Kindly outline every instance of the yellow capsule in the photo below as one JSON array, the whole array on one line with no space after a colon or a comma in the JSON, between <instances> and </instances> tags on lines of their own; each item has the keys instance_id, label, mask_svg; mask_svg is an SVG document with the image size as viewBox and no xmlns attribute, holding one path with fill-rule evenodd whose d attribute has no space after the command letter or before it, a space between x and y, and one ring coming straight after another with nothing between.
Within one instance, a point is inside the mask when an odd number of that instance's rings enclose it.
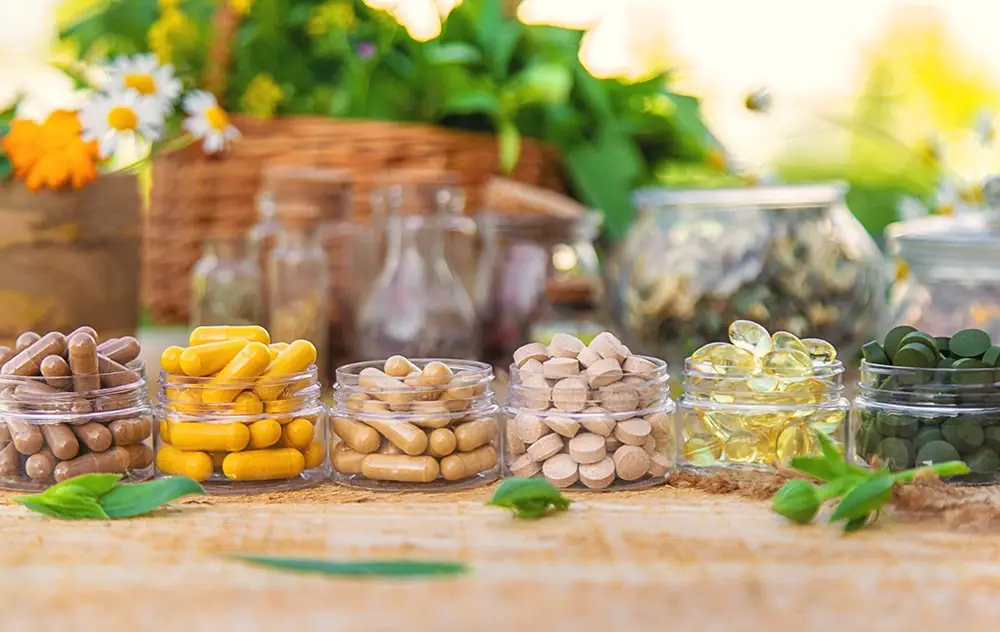
<instances>
[{"instance_id":1,"label":"yellow capsule","mask_svg":"<svg viewBox=\"0 0 1000 632\"><path fill-rule=\"evenodd\" d=\"M768 394L773 393L777 390L780 381L777 376L765 374L751 376L748 380L749 387L754 393L761 394Z\"/></svg>"},{"instance_id":2,"label":"yellow capsule","mask_svg":"<svg viewBox=\"0 0 1000 632\"><path fill-rule=\"evenodd\" d=\"M790 423L781 430L777 437L775 447L776 457L783 465L787 465L792 457L808 455L812 450L812 438L807 426L799 423Z\"/></svg>"},{"instance_id":3,"label":"yellow capsule","mask_svg":"<svg viewBox=\"0 0 1000 632\"><path fill-rule=\"evenodd\" d=\"M249 425L250 438L248 446L252 449L261 449L270 447L279 441L282 435L282 426L272 419L260 420Z\"/></svg>"},{"instance_id":4,"label":"yellow capsule","mask_svg":"<svg viewBox=\"0 0 1000 632\"><path fill-rule=\"evenodd\" d=\"M713 465L721 458L723 451L723 443L719 438L713 435L705 434L698 434L689 438L684 442L683 449L683 456L686 461L694 465L703 466Z\"/></svg>"},{"instance_id":5,"label":"yellow capsule","mask_svg":"<svg viewBox=\"0 0 1000 632\"><path fill-rule=\"evenodd\" d=\"M307 340L296 340L283 351L278 356L267 368L261 377L262 384L255 387L255 392L262 401L273 401L279 397L288 384L276 378L303 372L316 362L317 354L315 346Z\"/></svg>"},{"instance_id":6,"label":"yellow capsule","mask_svg":"<svg viewBox=\"0 0 1000 632\"><path fill-rule=\"evenodd\" d=\"M302 450L304 458L304 468L308 470L320 466L324 462L326 454L323 443L319 441L313 441L306 450Z\"/></svg>"},{"instance_id":7,"label":"yellow capsule","mask_svg":"<svg viewBox=\"0 0 1000 632\"><path fill-rule=\"evenodd\" d=\"M835 362L837 358L837 352L834 346L830 343L824 340L816 338L806 338L801 340L806 352L810 357L813 363L817 365L829 364Z\"/></svg>"},{"instance_id":8,"label":"yellow capsule","mask_svg":"<svg viewBox=\"0 0 1000 632\"><path fill-rule=\"evenodd\" d=\"M731 433L739 431L742 427L743 419L740 414L716 410L709 412L705 412L703 420L706 424L716 435L720 435L723 439Z\"/></svg>"},{"instance_id":9,"label":"yellow capsule","mask_svg":"<svg viewBox=\"0 0 1000 632\"><path fill-rule=\"evenodd\" d=\"M235 398L232 404L232 410L235 414L251 416L264 413L264 405L253 391L243 391Z\"/></svg>"},{"instance_id":10,"label":"yellow capsule","mask_svg":"<svg viewBox=\"0 0 1000 632\"><path fill-rule=\"evenodd\" d=\"M690 358L693 362L701 364L711 364L710 357L714 350L721 347L728 347L728 343L713 342L705 345L696 350L691 356Z\"/></svg>"},{"instance_id":11,"label":"yellow capsule","mask_svg":"<svg viewBox=\"0 0 1000 632\"><path fill-rule=\"evenodd\" d=\"M269 350L271 362L273 363L274 361L281 352L288 348L289 344L282 342L270 344L268 348Z\"/></svg>"},{"instance_id":12,"label":"yellow capsule","mask_svg":"<svg viewBox=\"0 0 1000 632\"><path fill-rule=\"evenodd\" d=\"M837 409L835 410L819 410L812 413L807 421L809 428L815 432L821 432L829 436L836 443L840 443L837 437L841 434L846 418L847 413L843 410Z\"/></svg>"},{"instance_id":13,"label":"yellow capsule","mask_svg":"<svg viewBox=\"0 0 1000 632\"><path fill-rule=\"evenodd\" d=\"M299 449L305 449L312 443L314 436L314 429L313 425L309 420L302 418L297 418L284 426L282 434L286 445Z\"/></svg>"},{"instance_id":14,"label":"yellow capsule","mask_svg":"<svg viewBox=\"0 0 1000 632\"><path fill-rule=\"evenodd\" d=\"M270 356L266 345L258 342L251 342L244 347L211 381L208 388L203 391L202 398L206 404L223 404L232 402L242 390L238 388L223 388L228 384L249 378L257 377L265 371L270 361Z\"/></svg>"},{"instance_id":15,"label":"yellow capsule","mask_svg":"<svg viewBox=\"0 0 1000 632\"><path fill-rule=\"evenodd\" d=\"M208 452L217 451L233 452L245 449L250 441L250 432L246 425L241 423L229 423L223 424L188 422L174 423L170 429L171 444L175 447L182 450L200 450Z\"/></svg>"},{"instance_id":16,"label":"yellow capsule","mask_svg":"<svg viewBox=\"0 0 1000 632\"><path fill-rule=\"evenodd\" d=\"M171 475L186 476L196 481L203 481L208 479L212 474L213 469L212 460L206 452L196 451L183 451L168 445L164 445L159 448L156 457L156 466L159 472Z\"/></svg>"},{"instance_id":17,"label":"yellow capsule","mask_svg":"<svg viewBox=\"0 0 1000 632\"><path fill-rule=\"evenodd\" d=\"M724 345L713 350L710 356L709 360L715 369L720 372L727 375L738 374L751 374L756 368L756 360L754 355L750 352L742 348L731 345Z\"/></svg>"},{"instance_id":18,"label":"yellow capsule","mask_svg":"<svg viewBox=\"0 0 1000 632\"><path fill-rule=\"evenodd\" d=\"M277 416L287 416L293 413L301 407L301 402L294 399L279 399L272 401L264 402L264 408L265 414ZM294 417L289 417L279 423L289 423Z\"/></svg>"},{"instance_id":19,"label":"yellow capsule","mask_svg":"<svg viewBox=\"0 0 1000 632\"><path fill-rule=\"evenodd\" d=\"M266 345L270 344L270 334L262 327L254 325L252 326L204 326L198 327L191 332L189 339L189 345L197 345L226 340L241 339Z\"/></svg>"},{"instance_id":20,"label":"yellow capsule","mask_svg":"<svg viewBox=\"0 0 1000 632\"><path fill-rule=\"evenodd\" d=\"M300 450L292 448L279 448L278 449L252 450L228 454L223 463L223 473L230 479L239 481L270 480L297 477L305 467L305 458Z\"/></svg>"},{"instance_id":21,"label":"yellow capsule","mask_svg":"<svg viewBox=\"0 0 1000 632\"><path fill-rule=\"evenodd\" d=\"M750 463L757 459L759 438L751 432L744 430L740 430L730 435L726 441L724 449L727 461L739 463Z\"/></svg>"},{"instance_id":22,"label":"yellow capsule","mask_svg":"<svg viewBox=\"0 0 1000 632\"><path fill-rule=\"evenodd\" d=\"M169 374L176 375L182 374L180 363L180 357L184 350L181 346L170 346L162 352L160 359L160 364L163 371Z\"/></svg>"},{"instance_id":23,"label":"yellow capsule","mask_svg":"<svg viewBox=\"0 0 1000 632\"><path fill-rule=\"evenodd\" d=\"M186 388L169 387L165 389L168 410L175 412L191 415L197 414L202 411L203 405L200 391L196 389Z\"/></svg>"},{"instance_id":24,"label":"yellow capsule","mask_svg":"<svg viewBox=\"0 0 1000 632\"><path fill-rule=\"evenodd\" d=\"M812 369L812 363L808 355L803 352L789 349L781 349L770 352L763 357L762 362L763 371L768 374L786 377L803 377L809 375Z\"/></svg>"},{"instance_id":25,"label":"yellow capsule","mask_svg":"<svg viewBox=\"0 0 1000 632\"><path fill-rule=\"evenodd\" d=\"M772 350L785 349L799 351L808 355L806 348L798 337L788 332L782 331L773 333L771 337L772 343Z\"/></svg>"},{"instance_id":26,"label":"yellow capsule","mask_svg":"<svg viewBox=\"0 0 1000 632\"><path fill-rule=\"evenodd\" d=\"M729 335L731 343L757 357L763 356L773 349L771 338L766 328L757 323L747 320L735 320L729 327Z\"/></svg>"},{"instance_id":27,"label":"yellow capsule","mask_svg":"<svg viewBox=\"0 0 1000 632\"><path fill-rule=\"evenodd\" d=\"M211 375L220 371L241 351L247 346L248 341L240 339L233 339L187 347L181 354L179 361L180 367L184 374L193 377L202 377Z\"/></svg>"},{"instance_id":28,"label":"yellow capsule","mask_svg":"<svg viewBox=\"0 0 1000 632\"><path fill-rule=\"evenodd\" d=\"M169 443L170 441L169 428L170 424L165 420L161 420L159 423L159 432L160 440L165 443Z\"/></svg>"}]
</instances>

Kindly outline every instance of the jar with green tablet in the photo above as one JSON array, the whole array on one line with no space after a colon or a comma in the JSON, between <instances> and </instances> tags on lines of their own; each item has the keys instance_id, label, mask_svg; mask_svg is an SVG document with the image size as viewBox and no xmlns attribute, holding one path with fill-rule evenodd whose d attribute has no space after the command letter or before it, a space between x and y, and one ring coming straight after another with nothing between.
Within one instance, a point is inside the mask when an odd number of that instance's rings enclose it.
<instances>
[{"instance_id":1,"label":"jar with green tablet","mask_svg":"<svg viewBox=\"0 0 1000 632\"><path fill-rule=\"evenodd\" d=\"M960 460L969 466L971 473L948 481L964 483L992 483L1000 479L1000 347L982 330L966 329L949 336L932 336L907 325L892 328L883 341L871 341L864 346L859 389L852 420L852 450L857 460L872 465L886 465L893 471L922 465Z\"/></svg>"}]
</instances>

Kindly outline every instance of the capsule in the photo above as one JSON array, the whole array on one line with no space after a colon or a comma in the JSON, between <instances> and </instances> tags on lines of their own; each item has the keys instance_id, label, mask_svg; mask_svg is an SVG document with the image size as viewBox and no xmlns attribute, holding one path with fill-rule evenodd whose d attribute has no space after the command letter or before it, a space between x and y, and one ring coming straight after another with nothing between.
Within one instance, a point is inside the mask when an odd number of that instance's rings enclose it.
<instances>
[{"instance_id":1,"label":"capsule","mask_svg":"<svg viewBox=\"0 0 1000 632\"><path fill-rule=\"evenodd\" d=\"M100 389L101 384L95 339L86 332L81 332L72 335L67 342L69 363L73 377L74 389L77 393L94 391Z\"/></svg>"},{"instance_id":2,"label":"capsule","mask_svg":"<svg viewBox=\"0 0 1000 632\"><path fill-rule=\"evenodd\" d=\"M436 479L441 470L437 460L429 456L418 456L371 454L364 457L361 467L361 473L369 479L405 482L428 483Z\"/></svg>"},{"instance_id":3,"label":"capsule","mask_svg":"<svg viewBox=\"0 0 1000 632\"><path fill-rule=\"evenodd\" d=\"M259 415L264 412L264 405L257 396L251 391L247 390L240 393L235 399L232 404L232 410L235 414L248 416Z\"/></svg>"},{"instance_id":4,"label":"capsule","mask_svg":"<svg viewBox=\"0 0 1000 632\"><path fill-rule=\"evenodd\" d=\"M105 356L98 354L98 363L101 386L105 388L110 388L132 384L141 378L136 372L113 360Z\"/></svg>"},{"instance_id":5,"label":"capsule","mask_svg":"<svg viewBox=\"0 0 1000 632\"><path fill-rule=\"evenodd\" d=\"M361 473L362 469L362 463L366 455L351 449L345 442L339 442L331 449L331 460L333 467L338 473L351 475Z\"/></svg>"},{"instance_id":6,"label":"capsule","mask_svg":"<svg viewBox=\"0 0 1000 632\"><path fill-rule=\"evenodd\" d=\"M175 375L179 375L183 374L180 364L180 357L185 349L179 346L170 346L162 352L160 359L160 363L162 370L168 374Z\"/></svg>"},{"instance_id":7,"label":"capsule","mask_svg":"<svg viewBox=\"0 0 1000 632\"><path fill-rule=\"evenodd\" d=\"M307 419L301 418L297 418L284 426L282 433L285 443L290 447L296 448L301 450L306 448L312 443L314 436L314 429L313 424Z\"/></svg>"},{"instance_id":8,"label":"capsule","mask_svg":"<svg viewBox=\"0 0 1000 632\"><path fill-rule=\"evenodd\" d=\"M264 450L252 450L228 454L223 463L223 472L228 479L240 481L269 480L297 477L305 468L305 458L299 450L292 448L280 448Z\"/></svg>"},{"instance_id":9,"label":"capsule","mask_svg":"<svg viewBox=\"0 0 1000 632\"><path fill-rule=\"evenodd\" d=\"M189 339L189 345L198 345L226 340L241 339L251 342L257 342L266 345L270 344L270 336L266 329L260 326L203 326L195 328L191 333Z\"/></svg>"},{"instance_id":10,"label":"capsule","mask_svg":"<svg viewBox=\"0 0 1000 632\"><path fill-rule=\"evenodd\" d=\"M249 445L250 449L261 449L270 447L276 443L282 436L282 426L275 421L270 419L265 419L249 425L250 438Z\"/></svg>"},{"instance_id":11,"label":"capsule","mask_svg":"<svg viewBox=\"0 0 1000 632\"><path fill-rule=\"evenodd\" d=\"M63 355L67 348L67 338L59 332L49 332L28 347L20 351L4 364L1 371L4 375L27 376L39 375L41 362L49 355Z\"/></svg>"},{"instance_id":12,"label":"capsule","mask_svg":"<svg viewBox=\"0 0 1000 632\"><path fill-rule=\"evenodd\" d=\"M454 481L470 477L494 467L497 462L497 452L492 446L485 446L470 452L459 452L443 458L440 464L441 476L447 480Z\"/></svg>"},{"instance_id":13,"label":"capsule","mask_svg":"<svg viewBox=\"0 0 1000 632\"><path fill-rule=\"evenodd\" d=\"M468 452L480 447L490 442L497 435L497 425L495 420L491 418L483 418L477 420L464 423L454 429L454 435L456 439L458 451Z\"/></svg>"},{"instance_id":14,"label":"capsule","mask_svg":"<svg viewBox=\"0 0 1000 632\"><path fill-rule=\"evenodd\" d=\"M282 342L277 343L273 343L268 346L271 362L273 363L281 352L288 348L289 344Z\"/></svg>"},{"instance_id":15,"label":"capsule","mask_svg":"<svg viewBox=\"0 0 1000 632\"><path fill-rule=\"evenodd\" d=\"M404 422L390 422L365 419L365 423L371 426L407 454L411 456L420 455L428 448L428 435L420 428L412 424Z\"/></svg>"},{"instance_id":16,"label":"capsule","mask_svg":"<svg viewBox=\"0 0 1000 632\"><path fill-rule=\"evenodd\" d=\"M56 481L61 482L67 479L84 474L99 473L124 473L129 466L130 458L128 451L122 447L114 447L104 452L86 454L67 461L63 461L56 465L53 474Z\"/></svg>"},{"instance_id":17,"label":"capsule","mask_svg":"<svg viewBox=\"0 0 1000 632\"><path fill-rule=\"evenodd\" d=\"M113 438L115 445L124 446L142 442L150 436L152 430L152 426L150 418L146 416L136 418L113 420L107 427Z\"/></svg>"},{"instance_id":18,"label":"capsule","mask_svg":"<svg viewBox=\"0 0 1000 632\"><path fill-rule=\"evenodd\" d=\"M250 440L250 432L246 425L241 423L215 424L209 423L184 422L172 424L170 428L170 443L175 447L182 450L189 450L235 452L246 448Z\"/></svg>"},{"instance_id":19,"label":"capsule","mask_svg":"<svg viewBox=\"0 0 1000 632\"><path fill-rule=\"evenodd\" d=\"M180 369L186 375L193 377L202 377L211 375L220 371L241 351L247 346L248 342L242 339L234 339L192 346L184 349L179 358Z\"/></svg>"},{"instance_id":20,"label":"capsule","mask_svg":"<svg viewBox=\"0 0 1000 632\"><path fill-rule=\"evenodd\" d=\"M375 429L363 423L339 416L334 416L332 422L334 431L338 437L352 449L363 454L375 452L379 448L380 436Z\"/></svg>"},{"instance_id":21,"label":"capsule","mask_svg":"<svg viewBox=\"0 0 1000 632\"><path fill-rule=\"evenodd\" d=\"M272 401L264 402L264 412L269 415L274 415L279 422L283 424L288 423L294 419L293 413L301 407L301 402L295 399L278 399Z\"/></svg>"},{"instance_id":22,"label":"capsule","mask_svg":"<svg viewBox=\"0 0 1000 632\"><path fill-rule=\"evenodd\" d=\"M40 365L40 371L47 384L60 390L70 390L73 384L69 365L62 356L55 355L51 355L44 358Z\"/></svg>"},{"instance_id":23,"label":"capsule","mask_svg":"<svg viewBox=\"0 0 1000 632\"><path fill-rule=\"evenodd\" d=\"M278 398L287 385L282 383L273 384L281 381L275 379L277 378L302 372L316 362L317 352L313 344L305 340L296 340L280 353L276 359L268 366L261 379L265 384L255 387L255 392L262 401L272 401ZM272 384L266 384L269 380Z\"/></svg>"},{"instance_id":24,"label":"capsule","mask_svg":"<svg viewBox=\"0 0 1000 632\"><path fill-rule=\"evenodd\" d=\"M257 377L265 371L270 361L270 356L266 345L259 342L251 342L244 347L211 381L209 385L202 394L203 401L207 404L224 404L232 402L238 395L242 389L226 388L221 387L236 381Z\"/></svg>"},{"instance_id":25,"label":"capsule","mask_svg":"<svg viewBox=\"0 0 1000 632\"><path fill-rule=\"evenodd\" d=\"M97 349L99 354L123 365L133 361L140 355L141 348L138 342L134 337L126 336L126 337L110 339L98 345Z\"/></svg>"},{"instance_id":26,"label":"capsule","mask_svg":"<svg viewBox=\"0 0 1000 632\"><path fill-rule=\"evenodd\" d=\"M200 391L193 389L184 389L173 387L167 387L165 391L167 400L167 407L170 411L192 415L201 412L203 405L202 399Z\"/></svg>"},{"instance_id":27,"label":"capsule","mask_svg":"<svg viewBox=\"0 0 1000 632\"><path fill-rule=\"evenodd\" d=\"M159 447L156 457L156 467L160 472L171 475L186 476L198 482L207 480L212 474L213 466L211 457L203 451L185 451L179 450L169 445Z\"/></svg>"},{"instance_id":28,"label":"capsule","mask_svg":"<svg viewBox=\"0 0 1000 632\"><path fill-rule=\"evenodd\" d=\"M124 446L129 455L129 469L133 470L140 469L144 469L153 463L154 459L153 449L143 443Z\"/></svg>"}]
</instances>

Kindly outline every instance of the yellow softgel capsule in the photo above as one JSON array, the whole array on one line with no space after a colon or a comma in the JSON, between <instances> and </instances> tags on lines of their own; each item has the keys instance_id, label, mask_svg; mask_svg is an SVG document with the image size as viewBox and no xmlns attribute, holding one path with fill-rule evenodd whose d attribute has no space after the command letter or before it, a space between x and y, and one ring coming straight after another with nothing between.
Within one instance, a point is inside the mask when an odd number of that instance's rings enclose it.
<instances>
[{"instance_id":1,"label":"yellow softgel capsule","mask_svg":"<svg viewBox=\"0 0 1000 632\"><path fill-rule=\"evenodd\" d=\"M812 362L808 355L803 352L789 349L779 349L767 353L762 359L761 365L764 372L768 374L784 377L803 377L809 375L812 369Z\"/></svg>"},{"instance_id":2,"label":"yellow softgel capsule","mask_svg":"<svg viewBox=\"0 0 1000 632\"><path fill-rule=\"evenodd\" d=\"M296 340L285 349L278 356L267 368L261 377L262 384L255 387L255 392L260 399L265 402L277 399L288 385L276 378L303 372L316 362L317 350L313 344L305 340Z\"/></svg>"},{"instance_id":3,"label":"yellow softgel capsule","mask_svg":"<svg viewBox=\"0 0 1000 632\"><path fill-rule=\"evenodd\" d=\"M772 350L772 339L766 328L755 322L747 320L735 320L729 327L729 336L732 344L751 353L753 356L760 357Z\"/></svg>"},{"instance_id":4,"label":"yellow softgel capsule","mask_svg":"<svg viewBox=\"0 0 1000 632\"><path fill-rule=\"evenodd\" d=\"M251 342L257 342L266 345L270 344L270 334L262 327L255 325L251 326L203 326L195 328L190 334L189 345L198 345L226 340L241 339Z\"/></svg>"},{"instance_id":5,"label":"yellow softgel capsule","mask_svg":"<svg viewBox=\"0 0 1000 632\"><path fill-rule=\"evenodd\" d=\"M721 457L723 453L723 443L717 436L706 434L698 434L689 438L684 442L683 449L683 456L685 460L694 465L706 466L715 464Z\"/></svg>"},{"instance_id":6,"label":"yellow softgel capsule","mask_svg":"<svg viewBox=\"0 0 1000 632\"><path fill-rule=\"evenodd\" d=\"M716 370L726 375L739 374L751 374L756 368L756 360L754 355L750 352L734 345L724 345L713 350L709 357L709 361Z\"/></svg>"},{"instance_id":7,"label":"yellow softgel capsule","mask_svg":"<svg viewBox=\"0 0 1000 632\"><path fill-rule=\"evenodd\" d=\"M254 392L250 391L243 391L235 398L232 404L232 412L239 415L245 415L250 416L262 414L264 411L264 405Z\"/></svg>"},{"instance_id":8,"label":"yellow softgel capsule","mask_svg":"<svg viewBox=\"0 0 1000 632\"><path fill-rule=\"evenodd\" d=\"M724 451L727 460L736 463L750 463L757 459L759 439L757 435L745 430L742 430L732 433L725 442Z\"/></svg>"},{"instance_id":9,"label":"yellow softgel capsule","mask_svg":"<svg viewBox=\"0 0 1000 632\"><path fill-rule=\"evenodd\" d=\"M265 371L270 362L270 355L265 344L257 342L250 342L214 377L202 394L203 401L207 404L224 404L232 402L242 390L238 388L223 388L227 385L244 379L257 377Z\"/></svg>"},{"instance_id":10,"label":"yellow softgel capsule","mask_svg":"<svg viewBox=\"0 0 1000 632\"><path fill-rule=\"evenodd\" d=\"M211 375L220 371L241 351L247 346L248 342L242 339L235 339L192 346L184 349L179 358L180 367L184 374L193 377L202 377Z\"/></svg>"},{"instance_id":11,"label":"yellow softgel capsule","mask_svg":"<svg viewBox=\"0 0 1000 632\"><path fill-rule=\"evenodd\" d=\"M196 450L210 452L233 452L245 449L250 441L250 432L246 425L241 423L214 424L210 423L186 422L172 424L170 430L171 444L175 447L182 450Z\"/></svg>"},{"instance_id":12,"label":"yellow softgel capsule","mask_svg":"<svg viewBox=\"0 0 1000 632\"><path fill-rule=\"evenodd\" d=\"M313 424L307 419L301 418L297 418L284 426L282 433L286 445L299 449L305 449L312 443L314 436L314 429Z\"/></svg>"},{"instance_id":13,"label":"yellow softgel capsule","mask_svg":"<svg viewBox=\"0 0 1000 632\"><path fill-rule=\"evenodd\" d=\"M799 338L793 334L784 331L774 332L771 337L773 350L784 349L799 351L808 355L807 349Z\"/></svg>"},{"instance_id":14,"label":"yellow softgel capsule","mask_svg":"<svg viewBox=\"0 0 1000 632\"><path fill-rule=\"evenodd\" d=\"M768 394L773 393L778 390L780 380L777 376L764 374L750 376L747 380L750 390L757 394Z\"/></svg>"},{"instance_id":15,"label":"yellow softgel capsule","mask_svg":"<svg viewBox=\"0 0 1000 632\"><path fill-rule=\"evenodd\" d=\"M835 347L830 343L824 340L816 338L806 338L801 340L806 352L810 357L813 363L817 365L829 364L835 362L837 358L837 352Z\"/></svg>"},{"instance_id":16,"label":"yellow softgel capsule","mask_svg":"<svg viewBox=\"0 0 1000 632\"><path fill-rule=\"evenodd\" d=\"M835 410L818 410L808 417L807 422L810 429L815 432L821 432L829 436L835 442L840 443L836 438L840 433L846 420L847 413L843 410L837 409Z\"/></svg>"},{"instance_id":17,"label":"yellow softgel capsule","mask_svg":"<svg viewBox=\"0 0 1000 632\"><path fill-rule=\"evenodd\" d=\"M313 441L306 450L302 450L305 462L304 467L306 469L312 469L321 465L325 459L326 453L323 442L317 441Z\"/></svg>"},{"instance_id":18,"label":"yellow softgel capsule","mask_svg":"<svg viewBox=\"0 0 1000 632\"><path fill-rule=\"evenodd\" d=\"M808 428L805 424L793 422L784 427L778 435L775 445L776 458L783 464L787 464L792 457L808 455L812 450L812 438Z\"/></svg>"},{"instance_id":19,"label":"yellow softgel capsule","mask_svg":"<svg viewBox=\"0 0 1000 632\"><path fill-rule=\"evenodd\" d=\"M293 448L279 448L277 449L251 450L229 454L223 462L223 472L228 479L240 481L269 480L297 477L305 468L305 458L302 452Z\"/></svg>"},{"instance_id":20,"label":"yellow softgel capsule","mask_svg":"<svg viewBox=\"0 0 1000 632\"><path fill-rule=\"evenodd\" d=\"M728 347L728 343L713 342L702 346L692 353L691 360L696 363L703 364L710 364L710 357L713 351L721 347Z\"/></svg>"},{"instance_id":21,"label":"yellow softgel capsule","mask_svg":"<svg viewBox=\"0 0 1000 632\"><path fill-rule=\"evenodd\" d=\"M170 346L162 352L160 359L160 364L163 371L169 374L176 375L182 374L180 363L180 357L185 349L179 346Z\"/></svg>"},{"instance_id":22,"label":"yellow softgel capsule","mask_svg":"<svg viewBox=\"0 0 1000 632\"><path fill-rule=\"evenodd\" d=\"M289 344L282 342L270 344L268 348L271 358L271 362L273 362L281 352L288 348Z\"/></svg>"},{"instance_id":23,"label":"yellow softgel capsule","mask_svg":"<svg viewBox=\"0 0 1000 632\"><path fill-rule=\"evenodd\" d=\"M249 444L249 448L254 449L262 449L270 447L279 441L282 435L282 426L275 421L271 419L260 420L249 425L250 439Z\"/></svg>"},{"instance_id":24,"label":"yellow softgel capsule","mask_svg":"<svg viewBox=\"0 0 1000 632\"><path fill-rule=\"evenodd\" d=\"M164 445L159 448L156 458L156 466L159 471L166 474L180 476L186 476L196 481L205 481L212 475L213 467L212 460L207 453L199 451L183 451L169 445Z\"/></svg>"}]
</instances>

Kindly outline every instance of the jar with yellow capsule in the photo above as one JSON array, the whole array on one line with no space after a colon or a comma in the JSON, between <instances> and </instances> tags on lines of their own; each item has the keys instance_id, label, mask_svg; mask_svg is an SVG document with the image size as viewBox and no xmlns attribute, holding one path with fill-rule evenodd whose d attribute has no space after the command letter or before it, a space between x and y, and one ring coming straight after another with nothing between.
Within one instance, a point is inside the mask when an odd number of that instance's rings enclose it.
<instances>
[{"instance_id":1,"label":"jar with yellow capsule","mask_svg":"<svg viewBox=\"0 0 1000 632\"><path fill-rule=\"evenodd\" d=\"M327 460L327 410L320 400L321 388L318 377L315 346L307 340L270 344L270 333L258 326L201 327L191 333L190 346L164 351L156 409L160 428L156 440L156 470L158 475L184 475L199 481L211 493L250 493L296 489L320 482L330 475Z\"/></svg>"},{"instance_id":2,"label":"jar with yellow capsule","mask_svg":"<svg viewBox=\"0 0 1000 632\"><path fill-rule=\"evenodd\" d=\"M684 466L699 468L733 467L769 468L788 464L792 457L819 453L818 433L823 433L839 445L843 445L849 402L844 396L843 364L837 360L835 348L824 340L808 338L801 339L788 332L770 332L753 321L739 320L730 324L730 343L710 343L697 350L685 362L684 393L679 402L676 431L679 438L679 463Z\"/></svg>"}]
</instances>

